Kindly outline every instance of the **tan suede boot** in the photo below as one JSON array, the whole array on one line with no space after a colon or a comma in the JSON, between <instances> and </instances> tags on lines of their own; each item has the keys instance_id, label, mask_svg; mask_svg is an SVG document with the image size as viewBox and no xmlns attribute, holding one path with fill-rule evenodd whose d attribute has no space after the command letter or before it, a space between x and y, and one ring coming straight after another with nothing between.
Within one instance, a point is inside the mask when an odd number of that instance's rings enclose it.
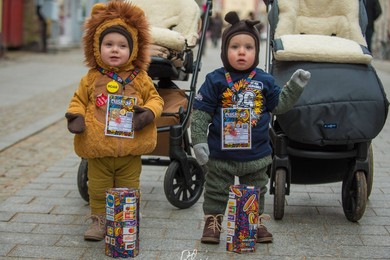
<instances>
[{"instance_id":1,"label":"tan suede boot","mask_svg":"<svg viewBox=\"0 0 390 260\"><path fill-rule=\"evenodd\" d=\"M220 234L222 231L222 226L223 214L219 214L217 215L205 215L205 223L203 233L201 240L202 243L211 244L219 244L220 240Z\"/></svg>"},{"instance_id":2,"label":"tan suede boot","mask_svg":"<svg viewBox=\"0 0 390 260\"><path fill-rule=\"evenodd\" d=\"M92 219L92 222L88 229L86 230L84 234L84 238L85 240L96 241L100 241L104 239L106 230L105 223L105 214L93 214L86 218L88 219L85 220Z\"/></svg>"},{"instance_id":3,"label":"tan suede boot","mask_svg":"<svg viewBox=\"0 0 390 260\"><path fill-rule=\"evenodd\" d=\"M259 222L257 230L257 243L272 243L273 239L273 235L269 232L262 222L264 222L261 220L270 220L270 216L265 214L263 214L259 216Z\"/></svg>"}]
</instances>

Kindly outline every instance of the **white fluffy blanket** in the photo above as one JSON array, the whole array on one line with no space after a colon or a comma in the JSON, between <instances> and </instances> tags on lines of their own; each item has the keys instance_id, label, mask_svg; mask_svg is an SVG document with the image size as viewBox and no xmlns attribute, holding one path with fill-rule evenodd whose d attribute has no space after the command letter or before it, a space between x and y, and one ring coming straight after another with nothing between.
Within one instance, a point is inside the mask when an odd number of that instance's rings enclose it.
<instances>
[{"instance_id":1,"label":"white fluffy blanket","mask_svg":"<svg viewBox=\"0 0 390 260\"><path fill-rule=\"evenodd\" d=\"M279 20L275 32L275 39L282 39L284 50L277 50L275 54L275 59L286 60L301 60L321 62L369 63L372 59L372 55L364 54L360 46L367 46L359 24L359 8L358 1L354 0L278 0L279 16Z\"/></svg>"},{"instance_id":2,"label":"white fluffy blanket","mask_svg":"<svg viewBox=\"0 0 390 260\"><path fill-rule=\"evenodd\" d=\"M185 39L190 48L196 45L198 37L198 31L200 24L200 9L197 3L193 0L128 0L143 9L151 25L151 32L154 44L166 47L178 51L182 51L185 46Z\"/></svg>"}]
</instances>

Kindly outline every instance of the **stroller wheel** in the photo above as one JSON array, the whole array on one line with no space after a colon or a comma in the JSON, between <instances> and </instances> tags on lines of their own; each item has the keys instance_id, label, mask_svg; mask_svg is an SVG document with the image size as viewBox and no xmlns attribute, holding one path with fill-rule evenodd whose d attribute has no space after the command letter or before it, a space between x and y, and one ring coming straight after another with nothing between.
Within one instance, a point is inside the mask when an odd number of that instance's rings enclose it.
<instances>
[{"instance_id":1,"label":"stroller wheel","mask_svg":"<svg viewBox=\"0 0 390 260\"><path fill-rule=\"evenodd\" d=\"M88 185L88 174L87 176L88 168L88 163L87 159L82 159L79 165L77 179L77 183L79 192L81 196L85 201L89 202Z\"/></svg>"},{"instance_id":2,"label":"stroller wheel","mask_svg":"<svg viewBox=\"0 0 390 260\"><path fill-rule=\"evenodd\" d=\"M365 211L367 199L367 186L366 177L363 171L355 171L353 178L346 177L342 184L342 202L344 213L346 217L349 221L354 222L358 221L363 215Z\"/></svg>"},{"instance_id":3,"label":"stroller wheel","mask_svg":"<svg viewBox=\"0 0 390 260\"><path fill-rule=\"evenodd\" d=\"M164 188L165 194L168 200L172 205L181 209L189 208L197 202L203 191L204 177L203 171L201 167L193 157L188 157L189 174L190 178L190 183L186 183L184 173L179 161L173 160L168 167L165 175L164 182Z\"/></svg>"},{"instance_id":4,"label":"stroller wheel","mask_svg":"<svg viewBox=\"0 0 390 260\"><path fill-rule=\"evenodd\" d=\"M371 193L373 185L374 169L374 165L373 152L372 143L369 147L368 154L368 172L366 177L367 179L367 197L368 199L371 194Z\"/></svg>"},{"instance_id":5,"label":"stroller wheel","mask_svg":"<svg viewBox=\"0 0 390 260\"><path fill-rule=\"evenodd\" d=\"M283 168L279 168L276 170L275 177L275 181L274 202L274 219L276 220L280 220L283 218L284 214L285 201L286 183L286 170Z\"/></svg>"}]
</instances>

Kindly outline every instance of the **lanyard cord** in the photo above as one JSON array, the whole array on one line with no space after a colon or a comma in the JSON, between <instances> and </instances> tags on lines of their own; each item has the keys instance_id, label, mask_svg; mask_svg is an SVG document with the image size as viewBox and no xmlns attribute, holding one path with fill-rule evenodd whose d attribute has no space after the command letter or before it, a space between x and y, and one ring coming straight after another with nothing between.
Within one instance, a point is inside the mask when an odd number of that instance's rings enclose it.
<instances>
[{"instance_id":1,"label":"lanyard cord","mask_svg":"<svg viewBox=\"0 0 390 260\"><path fill-rule=\"evenodd\" d=\"M97 67L97 68L102 74L106 75L119 83L123 86L123 90L125 88L125 84L126 85L132 81L138 74L140 70L138 68L134 70L133 71L129 77L128 77L124 80L117 74L115 72L109 71L100 67Z\"/></svg>"},{"instance_id":2,"label":"lanyard cord","mask_svg":"<svg viewBox=\"0 0 390 260\"><path fill-rule=\"evenodd\" d=\"M247 87L255 75L256 73L255 69L253 69L245 80L244 84L240 87L241 86L237 83L239 82L234 83L231 78L231 76L229 72L225 71L225 77L228 83L229 88L230 88L233 93L235 97L235 102L237 102L239 93Z\"/></svg>"},{"instance_id":3,"label":"lanyard cord","mask_svg":"<svg viewBox=\"0 0 390 260\"><path fill-rule=\"evenodd\" d=\"M232 90L233 92L237 92L238 89L234 88L233 86L235 85L231 78L230 73L226 71L225 72L225 77L227 81L229 86ZM253 70L252 70L248 77L247 77L243 86L244 87L246 87L250 82L255 75L256 73L255 69Z\"/></svg>"}]
</instances>

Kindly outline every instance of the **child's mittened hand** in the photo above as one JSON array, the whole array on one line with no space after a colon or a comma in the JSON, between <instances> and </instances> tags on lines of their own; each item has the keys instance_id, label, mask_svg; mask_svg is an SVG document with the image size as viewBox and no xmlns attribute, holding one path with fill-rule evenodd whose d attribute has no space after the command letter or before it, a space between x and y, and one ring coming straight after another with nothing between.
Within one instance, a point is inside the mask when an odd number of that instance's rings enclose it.
<instances>
[{"instance_id":1,"label":"child's mittened hand","mask_svg":"<svg viewBox=\"0 0 390 260\"><path fill-rule=\"evenodd\" d=\"M146 125L150 124L154 119L154 115L152 111L150 109L144 108L138 106L134 106L133 127L135 131L139 131L143 129Z\"/></svg>"},{"instance_id":2,"label":"child's mittened hand","mask_svg":"<svg viewBox=\"0 0 390 260\"><path fill-rule=\"evenodd\" d=\"M209 156L209 148L207 143L200 143L193 146L195 156L198 162L201 166L206 164L208 162Z\"/></svg>"},{"instance_id":3,"label":"child's mittened hand","mask_svg":"<svg viewBox=\"0 0 390 260\"><path fill-rule=\"evenodd\" d=\"M65 116L67 118L68 124L68 129L71 133L78 134L83 133L85 130L85 121L83 116L79 114L66 113Z\"/></svg>"},{"instance_id":4,"label":"child's mittened hand","mask_svg":"<svg viewBox=\"0 0 390 260\"><path fill-rule=\"evenodd\" d=\"M308 82L311 76L311 73L302 69L297 69L293 74L290 79L290 82L292 82L300 86L301 87L305 87Z\"/></svg>"}]
</instances>

